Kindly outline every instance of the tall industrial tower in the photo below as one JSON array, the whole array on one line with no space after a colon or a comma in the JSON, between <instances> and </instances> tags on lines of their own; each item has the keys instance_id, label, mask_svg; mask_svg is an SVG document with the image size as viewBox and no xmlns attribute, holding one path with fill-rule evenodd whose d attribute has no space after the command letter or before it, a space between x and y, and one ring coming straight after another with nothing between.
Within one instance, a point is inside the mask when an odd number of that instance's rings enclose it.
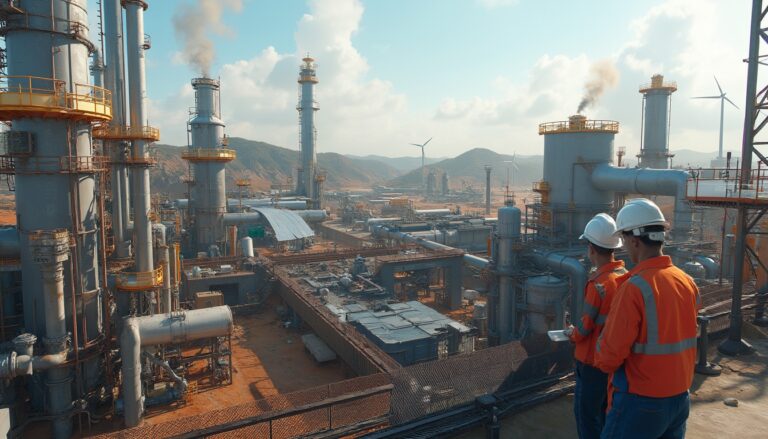
<instances>
[{"instance_id":1,"label":"tall industrial tower","mask_svg":"<svg viewBox=\"0 0 768 439\"><path fill-rule=\"evenodd\" d=\"M639 168L668 169L670 165L670 158L675 155L669 153L669 135L671 96L678 88L675 82L664 82L664 76L657 74L652 76L651 83L642 85L639 90L643 97L641 152L637 156L639 160Z\"/></svg>"},{"instance_id":2,"label":"tall industrial tower","mask_svg":"<svg viewBox=\"0 0 768 439\"><path fill-rule=\"evenodd\" d=\"M314 123L314 113L320 109L314 98L314 85L318 83L315 68L314 59L310 57L303 58L298 81L300 94L297 109L299 113L301 163L298 169L297 188L297 195L303 195L313 200L320 195L315 193L315 180L318 176L316 165L316 129Z\"/></svg>"},{"instance_id":3,"label":"tall industrial tower","mask_svg":"<svg viewBox=\"0 0 768 439\"><path fill-rule=\"evenodd\" d=\"M225 124L220 117L220 82L206 77L194 78L191 83L195 91L196 104L192 119L188 122L191 142L187 151L182 154L182 158L190 162L194 181L190 195L190 213L193 219L195 247L198 252L209 251L212 246L218 246L221 251L225 236L224 216L227 211L227 202L225 180L225 164L236 157L235 151L227 148L228 143L224 133Z\"/></svg>"},{"instance_id":4,"label":"tall industrial tower","mask_svg":"<svg viewBox=\"0 0 768 439\"><path fill-rule=\"evenodd\" d=\"M102 264L103 244L103 222L97 190L106 165L103 157L94 155L91 124L108 122L112 117L112 104L110 91L89 84L88 57L96 48L88 38L87 0L52 0L45 1L3 2L0 17L7 55L8 76L0 77L0 120L11 121L11 130L2 133L0 173L15 174L16 205L23 295L24 329L30 333L16 339L16 350L27 357L37 354L21 374L35 375L38 379L26 381L33 406L53 423L52 437L67 438L71 435L73 402L98 389L104 369L99 351L105 340L102 300L106 295L105 268ZM42 353L49 361L39 361Z\"/></svg>"}]
</instances>

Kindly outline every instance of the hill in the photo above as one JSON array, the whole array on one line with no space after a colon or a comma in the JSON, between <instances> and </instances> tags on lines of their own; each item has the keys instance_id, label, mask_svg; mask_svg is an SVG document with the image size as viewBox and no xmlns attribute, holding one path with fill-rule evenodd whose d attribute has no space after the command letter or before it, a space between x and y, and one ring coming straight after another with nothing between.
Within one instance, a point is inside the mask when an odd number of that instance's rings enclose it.
<instances>
[{"instance_id":1,"label":"hill","mask_svg":"<svg viewBox=\"0 0 768 439\"><path fill-rule=\"evenodd\" d=\"M540 180L542 175L543 156L516 156L500 154L485 148L475 148L454 158L448 159L426 166L427 172L432 169L436 170L440 175L443 171L448 173L452 188L459 188L461 180L477 185L485 183L485 174L484 165L492 165L492 185L496 187L505 185L507 177L507 168L509 168L510 176L510 185L516 187L530 187L531 182ZM421 179L419 168L389 181L388 185L395 187L410 186L418 186ZM512 164L504 161L514 161L517 166L516 171Z\"/></svg>"},{"instance_id":2,"label":"hill","mask_svg":"<svg viewBox=\"0 0 768 439\"><path fill-rule=\"evenodd\" d=\"M411 171L421 167L421 156L411 157L388 157L377 155L369 155L363 156L347 155L347 157L366 160L372 160L384 163L394 168L403 173ZM446 157L436 158L425 157L425 165L433 164L446 159Z\"/></svg>"},{"instance_id":3,"label":"hill","mask_svg":"<svg viewBox=\"0 0 768 439\"><path fill-rule=\"evenodd\" d=\"M227 188L234 187L234 179L250 179L253 190L268 190L271 184L280 183L285 184L294 177L299 158L299 152L266 143L239 138L231 137L229 141L229 147L237 152L237 158L227 165ZM348 157L335 153L318 153L318 167L327 173L326 188L335 189L350 187L371 187L401 175L398 170L387 164L374 160ZM182 147L159 144L155 146L158 158L158 166L151 171L152 186L155 191L180 195L186 192L186 187L181 181L181 177L187 174L187 164L181 157Z\"/></svg>"}]
</instances>

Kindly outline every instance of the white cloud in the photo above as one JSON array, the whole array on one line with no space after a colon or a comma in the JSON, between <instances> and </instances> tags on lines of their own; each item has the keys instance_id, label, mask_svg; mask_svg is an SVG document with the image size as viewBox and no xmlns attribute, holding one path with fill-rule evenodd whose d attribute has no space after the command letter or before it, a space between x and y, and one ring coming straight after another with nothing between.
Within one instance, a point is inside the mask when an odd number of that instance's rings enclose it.
<instances>
[{"instance_id":1,"label":"white cloud","mask_svg":"<svg viewBox=\"0 0 768 439\"><path fill-rule=\"evenodd\" d=\"M680 85L673 97L671 147L712 151L716 148L720 106L715 102L691 100L692 95L710 94L717 89L711 76L715 73L732 100L742 107L746 69L741 60L745 55L748 29L731 25L748 18L748 4L734 6L713 0L670 0L652 9L631 24L632 36L616 53L547 53L529 66L523 79L494 78L491 93L460 98L447 94L428 111L416 111L408 106L408 98L389 81L372 75L368 61L353 44L364 10L359 0L309 0L309 12L298 21L294 36L297 48L295 53L280 53L273 47L264 48L249 58L226 64L221 70L223 115L229 135L261 140L298 150L297 77L301 59L308 51L317 61L318 80L315 94L321 110L317 113L318 150L360 154L417 155L407 144L435 136L428 153L435 156L456 155L473 147L487 147L501 152L540 153L542 141L537 132L538 123L564 119L576 111L592 64L598 59L610 58L620 71L620 82L586 112L589 118L620 120L621 128L616 145L627 146L629 158L639 150L641 103L638 85L649 81L651 74L659 72ZM163 102L150 102L153 118L164 128L162 141L177 144L186 142L185 125L188 107L194 104L190 87L186 85ZM742 113L735 110L726 113L726 145L730 150L739 145Z\"/></svg>"}]
</instances>

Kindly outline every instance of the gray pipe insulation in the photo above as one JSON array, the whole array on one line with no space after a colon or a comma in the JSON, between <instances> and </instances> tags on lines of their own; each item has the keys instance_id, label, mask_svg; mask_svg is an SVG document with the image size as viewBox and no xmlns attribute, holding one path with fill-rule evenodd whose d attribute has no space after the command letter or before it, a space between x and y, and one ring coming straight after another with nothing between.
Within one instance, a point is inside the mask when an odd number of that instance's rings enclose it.
<instances>
[{"instance_id":1,"label":"gray pipe insulation","mask_svg":"<svg viewBox=\"0 0 768 439\"><path fill-rule=\"evenodd\" d=\"M539 250L534 250L533 253L534 260L537 265L545 266L556 273L567 276L570 280L571 286L571 299L570 310L571 320L575 321L580 315L583 294L587 281L588 276L586 268L577 258L557 252L547 252Z\"/></svg>"},{"instance_id":2,"label":"gray pipe insulation","mask_svg":"<svg viewBox=\"0 0 768 439\"><path fill-rule=\"evenodd\" d=\"M141 382L141 351L143 346L162 345L230 335L233 329L233 314L227 305L215 307L139 317L128 317L124 319L120 343L122 362L124 414L126 427L134 427L140 425L143 416L144 404Z\"/></svg>"},{"instance_id":3,"label":"gray pipe insulation","mask_svg":"<svg viewBox=\"0 0 768 439\"><path fill-rule=\"evenodd\" d=\"M446 250L457 250L454 248L419 237L416 237L408 233L391 231L387 228L383 226L375 226L372 231L373 235L379 237L416 244L428 249L437 251ZM463 256L463 261L468 265L481 269L487 268L489 260L466 253Z\"/></svg>"},{"instance_id":4,"label":"gray pipe insulation","mask_svg":"<svg viewBox=\"0 0 768 439\"><path fill-rule=\"evenodd\" d=\"M688 172L682 170L664 169L629 168L618 168L606 163L595 165L590 179L596 188L607 191L650 195L675 196L674 221L671 233L673 238L677 240L685 240L689 236L692 226L692 211L687 200L687 188L689 176Z\"/></svg>"}]
</instances>

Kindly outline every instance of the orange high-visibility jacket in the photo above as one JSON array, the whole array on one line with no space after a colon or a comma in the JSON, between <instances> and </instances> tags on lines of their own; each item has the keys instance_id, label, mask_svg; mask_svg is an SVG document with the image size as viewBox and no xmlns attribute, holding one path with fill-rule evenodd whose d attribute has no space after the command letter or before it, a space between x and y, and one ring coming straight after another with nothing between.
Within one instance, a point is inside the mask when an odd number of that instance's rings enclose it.
<instances>
[{"instance_id":1,"label":"orange high-visibility jacket","mask_svg":"<svg viewBox=\"0 0 768 439\"><path fill-rule=\"evenodd\" d=\"M570 338L575 344L575 358L585 364L594 365L594 356L597 340L604 326L613 299L618 287L617 278L626 273L623 261L614 261L599 267L590 277L585 289L585 295L581 319L574 323L574 330Z\"/></svg>"},{"instance_id":2,"label":"orange high-visibility jacket","mask_svg":"<svg viewBox=\"0 0 768 439\"><path fill-rule=\"evenodd\" d=\"M612 383L615 390L650 397L668 397L680 394L688 390L692 383L697 343L697 314L699 303L699 294L697 286L689 276L672 264L669 256L659 256L641 262L624 276L610 310L605 328L597 341L596 366L607 373L614 373Z\"/></svg>"}]
</instances>

